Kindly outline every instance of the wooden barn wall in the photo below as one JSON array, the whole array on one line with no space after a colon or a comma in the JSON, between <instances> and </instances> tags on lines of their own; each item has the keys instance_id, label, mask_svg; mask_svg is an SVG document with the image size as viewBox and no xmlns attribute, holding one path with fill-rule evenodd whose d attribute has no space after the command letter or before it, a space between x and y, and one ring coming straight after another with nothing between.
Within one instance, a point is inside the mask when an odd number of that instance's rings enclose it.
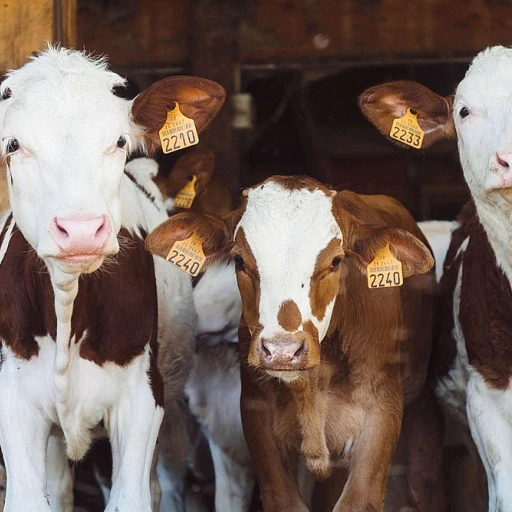
<instances>
[{"instance_id":1,"label":"wooden barn wall","mask_svg":"<svg viewBox=\"0 0 512 512\"><path fill-rule=\"evenodd\" d=\"M512 7L508 1L478 0L450 0L419 0L404 2L392 0L263 0L248 2L232 0L232 10L227 9L226 16L239 16L239 51L242 62L280 61L317 58L376 58L425 54L442 56L471 55L489 44L512 44ZM164 0L130 0L109 3L98 0L79 2L78 21L78 43L89 49L108 54L115 65L123 67L156 66L187 63L189 58L192 10L197 3L187 0L172 1Z\"/></svg>"}]
</instances>

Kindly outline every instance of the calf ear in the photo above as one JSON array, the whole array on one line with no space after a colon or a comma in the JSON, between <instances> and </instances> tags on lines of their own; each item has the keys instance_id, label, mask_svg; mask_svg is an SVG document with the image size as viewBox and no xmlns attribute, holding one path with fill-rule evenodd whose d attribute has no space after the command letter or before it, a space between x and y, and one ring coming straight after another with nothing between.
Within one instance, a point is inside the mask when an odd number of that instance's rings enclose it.
<instances>
[{"instance_id":1,"label":"calf ear","mask_svg":"<svg viewBox=\"0 0 512 512\"><path fill-rule=\"evenodd\" d=\"M230 241L226 224L224 220L216 216L197 212L185 212L174 215L154 229L146 238L146 249L153 254L161 256L165 258L176 241L184 240L192 236L194 233L198 235L202 242L202 248L206 258L205 267L211 264L217 260L226 256L230 249Z\"/></svg>"},{"instance_id":2,"label":"calf ear","mask_svg":"<svg viewBox=\"0 0 512 512\"><path fill-rule=\"evenodd\" d=\"M158 133L166 121L167 112L174 109L176 101L179 105L180 110L185 116L194 120L198 133L204 130L219 111L224 101L226 94L224 88L217 83L209 80L196 77L182 76L176 76L163 79L153 84L134 99L132 106L132 115L135 123L145 128L146 132L146 144L149 151L154 151L159 145L159 137Z\"/></svg>"},{"instance_id":3,"label":"calf ear","mask_svg":"<svg viewBox=\"0 0 512 512\"><path fill-rule=\"evenodd\" d=\"M445 138L456 138L452 114L453 108L453 96L443 97L436 94L426 87L418 83L410 81L396 81L375 86L366 90L359 96L358 103L362 112L374 126L385 136L394 142L402 145L401 143L389 137L394 119L404 117L409 107L417 112L417 120L424 133L423 147L428 147L438 140Z\"/></svg>"},{"instance_id":4,"label":"calf ear","mask_svg":"<svg viewBox=\"0 0 512 512\"><path fill-rule=\"evenodd\" d=\"M165 187L165 196L174 198L177 194L191 179L194 174L197 178L195 185L196 197L200 196L205 192L213 174L214 168L214 153L209 150L193 150L178 159L171 172L167 180Z\"/></svg>"},{"instance_id":5,"label":"calf ear","mask_svg":"<svg viewBox=\"0 0 512 512\"><path fill-rule=\"evenodd\" d=\"M348 253L356 257L361 271L366 275L367 266L373 261L378 251L389 244L391 253L402 263L402 269L404 278L417 274L422 274L430 270L434 265L434 260L430 251L422 242L409 232L403 229L393 228L386 228L372 229L367 226L362 226L358 228Z\"/></svg>"}]
</instances>

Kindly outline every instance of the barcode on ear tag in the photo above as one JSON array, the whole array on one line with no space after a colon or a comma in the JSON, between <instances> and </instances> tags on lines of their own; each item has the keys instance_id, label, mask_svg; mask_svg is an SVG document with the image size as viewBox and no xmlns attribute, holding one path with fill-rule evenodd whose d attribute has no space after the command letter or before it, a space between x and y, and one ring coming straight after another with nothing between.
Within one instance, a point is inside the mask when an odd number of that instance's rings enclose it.
<instances>
[{"instance_id":1,"label":"barcode on ear tag","mask_svg":"<svg viewBox=\"0 0 512 512\"><path fill-rule=\"evenodd\" d=\"M403 144L419 149L422 147L424 136L424 132L417 122L417 114L412 112L410 108L408 108L406 114L402 117L394 120L392 126L389 136L393 139L398 141Z\"/></svg>"},{"instance_id":2,"label":"barcode on ear tag","mask_svg":"<svg viewBox=\"0 0 512 512\"><path fill-rule=\"evenodd\" d=\"M163 126L159 131L160 140L163 152L167 154L171 152L180 150L197 144L199 140L194 120L186 117L181 113L178 102L176 103L174 109L167 112L167 117Z\"/></svg>"},{"instance_id":3,"label":"barcode on ear tag","mask_svg":"<svg viewBox=\"0 0 512 512\"><path fill-rule=\"evenodd\" d=\"M372 289L391 287L401 286L403 282L402 263L392 255L388 243L384 248L378 251L374 259L367 267L367 273L368 287Z\"/></svg>"},{"instance_id":4,"label":"barcode on ear tag","mask_svg":"<svg viewBox=\"0 0 512 512\"><path fill-rule=\"evenodd\" d=\"M181 270L194 277L198 275L206 260L206 257L202 248L202 242L198 235L195 233L185 240L179 240L175 242L166 257L166 259Z\"/></svg>"},{"instance_id":5,"label":"barcode on ear tag","mask_svg":"<svg viewBox=\"0 0 512 512\"><path fill-rule=\"evenodd\" d=\"M187 183L177 194L174 201L174 206L181 208L191 208L196 195L195 185L197 180L197 176L193 174L191 181L187 182Z\"/></svg>"}]
</instances>

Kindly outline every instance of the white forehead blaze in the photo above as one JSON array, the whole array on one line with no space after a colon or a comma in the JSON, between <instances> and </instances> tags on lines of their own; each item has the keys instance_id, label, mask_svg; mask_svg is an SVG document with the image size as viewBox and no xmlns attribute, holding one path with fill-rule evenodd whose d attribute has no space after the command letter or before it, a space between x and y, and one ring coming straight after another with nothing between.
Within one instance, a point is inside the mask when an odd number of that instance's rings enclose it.
<instances>
[{"instance_id":1,"label":"white forehead blaze","mask_svg":"<svg viewBox=\"0 0 512 512\"><path fill-rule=\"evenodd\" d=\"M466 179L473 194L477 199L489 190L500 186L500 180L496 172L496 153L505 154L512 154L512 49L501 47L493 47L480 52L473 61L464 78L458 86L455 94L453 115L458 136L459 153ZM461 117L460 113L463 106L469 110L469 115Z\"/></svg>"},{"instance_id":2,"label":"white forehead blaze","mask_svg":"<svg viewBox=\"0 0 512 512\"><path fill-rule=\"evenodd\" d=\"M259 321L263 328L261 336L265 338L285 331L278 323L279 308L284 301L291 300L298 306L302 320L301 329L306 321L311 320L318 330L320 342L325 335L333 309L334 301L327 307L325 316L321 319L316 318L312 312L310 300L310 286L318 255L334 239L338 239L341 245L344 237L332 212L333 204L333 197L320 190L299 189L291 190L274 181L268 181L261 186L249 190L247 198L245 211L237 227L243 229L246 239L255 259L260 279Z\"/></svg>"}]
</instances>

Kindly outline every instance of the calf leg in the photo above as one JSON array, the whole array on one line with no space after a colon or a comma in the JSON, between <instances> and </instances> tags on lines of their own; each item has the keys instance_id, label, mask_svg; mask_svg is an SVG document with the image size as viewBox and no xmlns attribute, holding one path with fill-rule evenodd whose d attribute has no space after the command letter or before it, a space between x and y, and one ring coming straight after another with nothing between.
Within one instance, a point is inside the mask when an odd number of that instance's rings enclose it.
<instances>
[{"instance_id":1,"label":"calf leg","mask_svg":"<svg viewBox=\"0 0 512 512\"><path fill-rule=\"evenodd\" d=\"M184 404L178 398L165 402L165 414L159 436L158 451L159 452L157 470L162 495L161 510L184 511L184 499L185 481L187 470L187 457L190 451L190 441L186 421L187 412Z\"/></svg>"},{"instance_id":2,"label":"calf leg","mask_svg":"<svg viewBox=\"0 0 512 512\"><path fill-rule=\"evenodd\" d=\"M46 449L50 428L50 423L48 419L43 417L41 410L28 402L25 396L20 392L13 379L5 378L10 368L4 367L0 372L0 437L0 443L5 463L7 475L6 498L4 512L50 512L46 491Z\"/></svg>"},{"instance_id":3,"label":"calf leg","mask_svg":"<svg viewBox=\"0 0 512 512\"><path fill-rule=\"evenodd\" d=\"M105 512L151 512L150 474L156 442L163 416L163 408L157 405L144 372L137 384L130 387L114 408L110 411L106 422L111 440L113 460L113 483L109 502Z\"/></svg>"},{"instance_id":4,"label":"calf leg","mask_svg":"<svg viewBox=\"0 0 512 512\"><path fill-rule=\"evenodd\" d=\"M307 512L307 508L300 496L295 479L295 472L286 461L273 432L271 411L267 402L264 397L251 381L243 364L241 368L242 385L241 410L243 429L259 485L263 508L267 512Z\"/></svg>"},{"instance_id":5,"label":"calf leg","mask_svg":"<svg viewBox=\"0 0 512 512\"><path fill-rule=\"evenodd\" d=\"M212 439L208 439L215 472L215 511L228 511L247 512L250 508L253 490L255 483L255 477L251 466L241 464L218 446Z\"/></svg>"},{"instance_id":6,"label":"calf leg","mask_svg":"<svg viewBox=\"0 0 512 512\"><path fill-rule=\"evenodd\" d=\"M443 431L443 421L440 409L430 389L426 386L420 395L404 409L403 430L407 452L407 481L410 499L415 511L422 512L442 512L445 508L445 500L442 473Z\"/></svg>"},{"instance_id":7,"label":"calf leg","mask_svg":"<svg viewBox=\"0 0 512 512\"><path fill-rule=\"evenodd\" d=\"M50 435L48 440L47 451L47 489L50 505L53 512L73 512L73 478L70 466L67 458L65 445L63 436L58 435Z\"/></svg>"},{"instance_id":8,"label":"calf leg","mask_svg":"<svg viewBox=\"0 0 512 512\"><path fill-rule=\"evenodd\" d=\"M335 512L378 512L383 510L384 500L388 476L400 429L401 419L401 393L381 393L376 396L365 417L363 429L354 443L349 454L351 460L348 480L341 496L333 510ZM400 390L399 376L397 375L394 383L390 378L387 382L388 390Z\"/></svg>"},{"instance_id":9,"label":"calf leg","mask_svg":"<svg viewBox=\"0 0 512 512\"><path fill-rule=\"evenodd\" d=\"M470 377L467 388L467 407L468 419L472 435L485 468L487 476L489 496L489 512L512 512L512 488L510 484L512 477L512 418L512 408L510 404L511 390L499 390L490 388L479 374L475 372Z\"/></svg>"}]
</instances>

